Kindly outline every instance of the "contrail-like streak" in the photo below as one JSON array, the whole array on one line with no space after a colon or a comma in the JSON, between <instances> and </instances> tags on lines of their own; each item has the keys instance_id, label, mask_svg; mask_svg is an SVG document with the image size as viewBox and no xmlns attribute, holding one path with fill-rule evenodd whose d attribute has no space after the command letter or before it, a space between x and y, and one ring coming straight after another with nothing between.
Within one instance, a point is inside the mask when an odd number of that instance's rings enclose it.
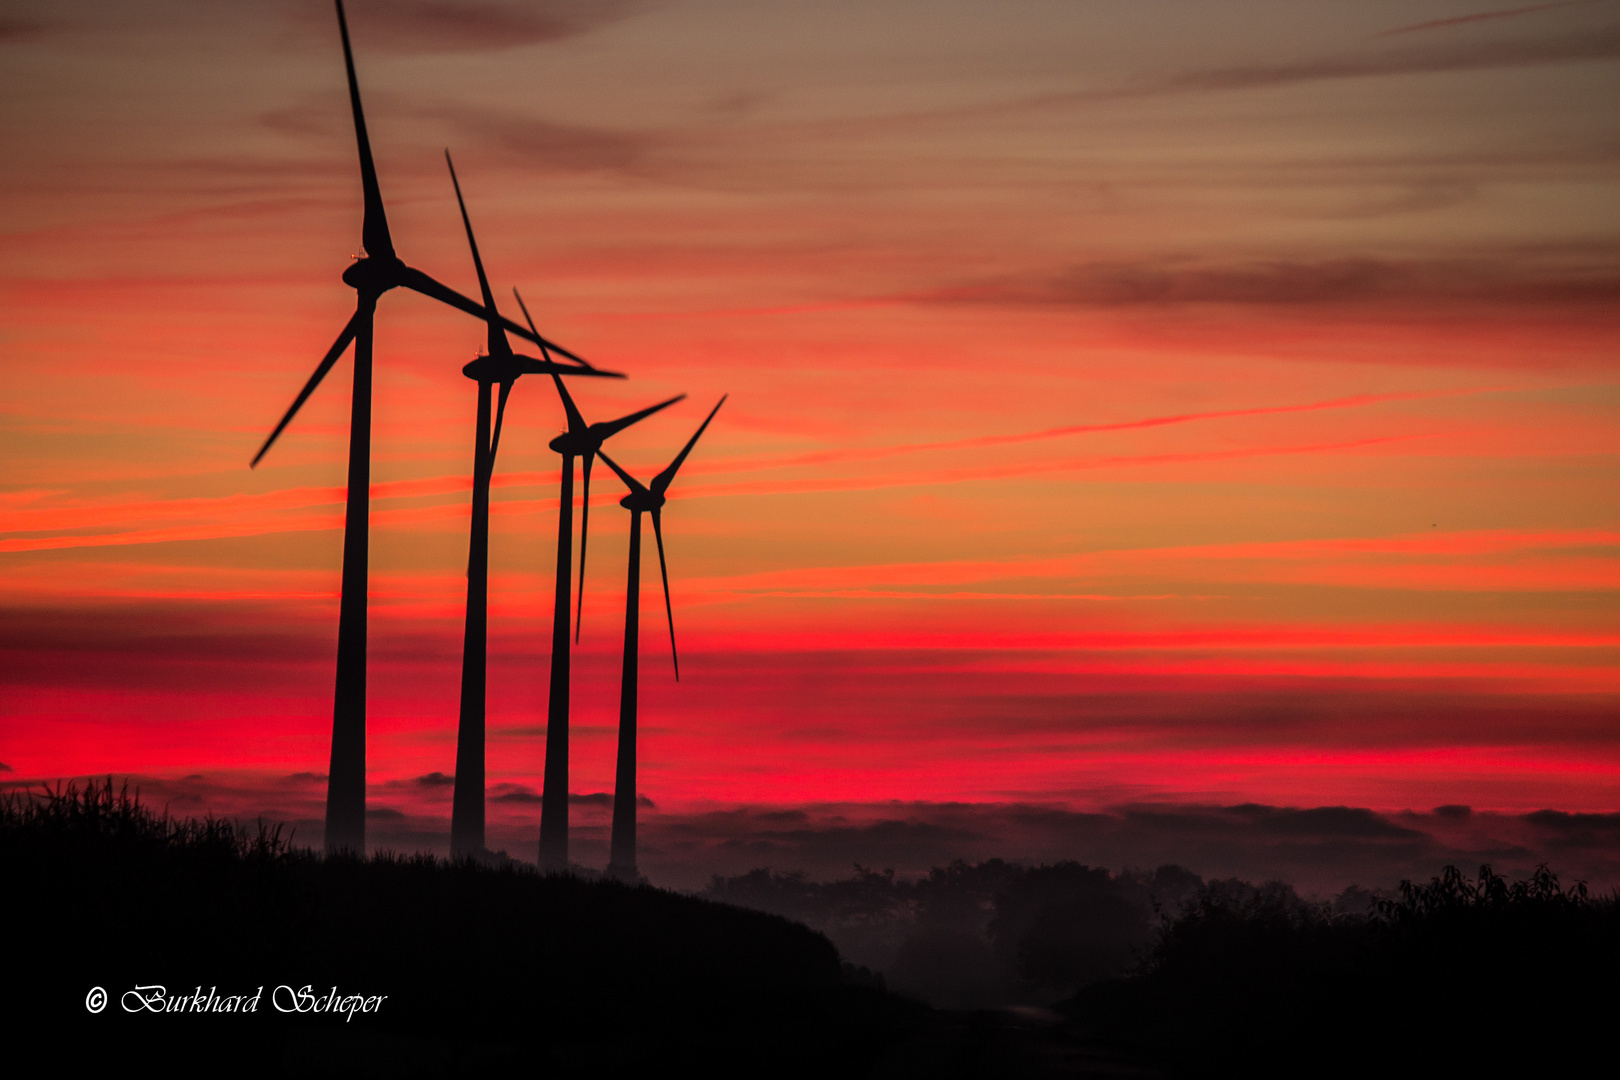
<instances>
[{"instance_id":1,"label":"contrail-like streak","mask_svg":"<svg viewBox=\"0 0 1620 1080\"><path fill-rule=\"evenodd\" d=\"M723 461L712 463L701 471L725 473L874 460L923 452L979 448L1050 440L1079 435L1145 429L1211 420L1299 413L1350 408L1458 394L1485 393L1494 388L1454 391L1365 394L1305 403L1196 412L1092 424L1069 425L1033 431L971 437L964 439L845 450L832 450L751 461Z\"/></svg>"},{"instance_id":2,"label":"contrail-like streak","mask_svg":"<svg viewBox=\"0 0 1620 1080\"><path fill-rule=\"evenodd\" d=\"M1410 25L1385 31L1375 36L1380 38L1421 31L1527 14L1548 10L1592 3L1596 0L1556 0L1552 2L1522 7L1485 12Z\"/></svg>"}]
</instances>

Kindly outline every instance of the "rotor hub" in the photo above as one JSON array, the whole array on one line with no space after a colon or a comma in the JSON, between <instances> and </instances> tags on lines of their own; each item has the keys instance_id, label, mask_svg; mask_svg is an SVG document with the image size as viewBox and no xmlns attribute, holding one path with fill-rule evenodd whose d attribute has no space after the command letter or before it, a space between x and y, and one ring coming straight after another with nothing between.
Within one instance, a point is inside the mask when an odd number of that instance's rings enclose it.
<instances>
[{"instance_id":1,"label":"rotor hub","mask_svg":"<svg viewBox=\"0 0 1620 1080\"><path fill-rule=\"evenodd\" d=\"M582 457L586 454L595 450L599 444L595 444L587 437L577 435L573 432L565 431L553 438L548 445L550 449L560 454Z\"/></svg>"},{"instance_id":2,"label":"rotor hub","mask_svg":"<svg viewBox=\"0 0 1620 1080\"><path fill-rule=\"evenodd\" d=\"M511 357L499 357L480 355L463 367L462 371L465 377L477 382L498 383L514 382L523 374L520 368Z\"/></svg>"},{"instance_id":3,"label":"rotor hub","mask_svg":"<svg viewBox=\"0 0 1620 1080\"><path fill-rule=\"evenodd\" d=\"M631 511L653 512L662 508L666 501L665 497L651 492L632 492L620 499L620 505Z\"/></svg>"},{"instance_id":4,"label":"rotor hub","mask_svg":"<svg viewBox=\"0 0 1620 1080\"><path fill-rule=\"evenodd\" d=\"M352 262L342 275L342 281L359 291L380 294L399 285L399 271L404 265L396 258L361 257Z\"/></svg>"}]
</instances>

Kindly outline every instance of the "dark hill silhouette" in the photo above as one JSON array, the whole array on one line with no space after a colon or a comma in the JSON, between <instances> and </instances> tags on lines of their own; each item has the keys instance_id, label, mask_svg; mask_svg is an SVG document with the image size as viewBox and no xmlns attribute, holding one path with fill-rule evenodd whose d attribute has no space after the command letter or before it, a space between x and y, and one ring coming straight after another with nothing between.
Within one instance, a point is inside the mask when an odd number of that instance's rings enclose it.
<instances>
[{"instance_id":1,"label":"dark hill silhouette","mask_svg":"<svg viewBox=\"0 0 1620 1080\"><path fill-rule=\"evenodd\" d=\"M645 887L415 856L324 857L290 846L275 828L245 829L227 821L176 821L153 813L109 781L85 791L61 788L41 799L10 795L0 809L0 857L5 925L14 943L26 941L40 961L6 982L13 1039L32 1039L48 1025L63 1062L151 1063L167 1074L187 1074L200 1067L225 1075L450 1075L515 1068L550 1076L699 1075L860 1075L916 1012L874 987L850 984L828 939L787 919ZM154 983L174 994L266 992L254 1015L130 1015L120 1007L121 994ZM375 1012L352 1017L277 1014L268 997L280 985L388 997ZM92 1016L83 1001L95 985L112 998L104 1012Z\"/></svg>"},{"instance_id":2,"label":"dark hill silhouette","mask_svg":"<svg viewBox=\"0 0 1620 1080\"><path fill-rule=\"evenodd\" d=\"M829 934L847 957L883 972L892 988L959 1011L950 1022L933 1013L936 1041L974 1048L986 1061L1024 1061L1033 1071L987 1075L1123 1075L1153 1067L1171 1075L1316 1076L1407 1075L1477 1062L1488 1075L1508 1064L1538 1069L1580 1047L1600 1054L1620 1002L1620 899L1591 897L1580 884L1565 888L1547 869L1513 883L1485 868L1472 880L1450 868L1428 884L1377 892L1353 886L1329 902L1305 901L1285 882L1206 881L1179 867L1113 873L1072 862L1030 867L991 859L981 864L954 863L913 882L858 867L851 878L818 884L800 874L759 871L713 881L705 895L799 918Z\"/></svg>"},{"instance_id":3,"label":"dark hill silhouette","mask_svg":"<svg viewBox=\"0 0 1620 1080\"><path fill-rule=\"evenodd\" d=\"M933 978L968 1007L948 1013L905 1004L841 960L826 937L777 915L620 883L415 857L323 857L289 846L276 829L159 817L108 784L0 801L0 895L14 962L4 1005L14 1033L7 1060L25 1061L39 1048L78 1064L148 1064L172 1074L441 1076L516 1070L552 1076L682 1075L942 1077L1408 1075L1462 1065L1491 1075L1602 1052L1620 995L1612 976L1620 957L1620 901L1562 885L1548 870L1512 883L1484 868L1473 880L1455 872L1383 895L1352 888L1331 903L1304 901L1285 883L1206 882L1177 867L1118 874L1080 865L953 864L911 883L867 870L830 884L764 870L714 882L708 893L887 942L895 981ZM130 987L160 983L174 993L234 994L282 985L389 997L379 1012L355 1016L231 1015L125 1015L117 1002ZM974 1009L973 993L1038 1004L1077 988L1053 1009ZM107 1011L91 1016L82 1003L93 985L111 992Z\"/></svg>"},{"instance_id":4,"label":"dark hill silhouette","mask_svg":"<svg viewBox=\"0 0 1620 1080\"><path fill-rule=\"evenodd\" d=\"M1363 913L1302 901L1284 884L1211 883L1167 926L1136 977L1091 985L1059 1008L1071 1019L1073 1037L1093 1044L1100 1041L1156 1060L1173 1071L1197 1075L1296 1076L1418 1075L1459 1068L1485 1075L1549 1071L1557 1063L1608 1060L1614 1016L1620 1008L1620 897L1592 898L1581 883L1567 889L1544 867L1528 879L1510 883L1486 866L1471 881L1451 866L1425 886L1403 881L1398 896L1377 900Z\"/></svg>"},{"instance_id":5,"label":"dark hill silhouette","mask_svg":"<svg viewBox=\"0 0 1620 1080\"><path fill-rule=\"evenodd\" d=\"M946 1008L979 1009L1015 1005L1051 1005L1091 983L1134 971L1152 944L1164 915L1175 911L1203 885L1202 878L1182 868L1168 865L1151 872L1112 872L1072 861L1031 867L994 859L976 864L957 861L914 881L897 880L891 870L879 873L859 866L849 879L817 884L801 874L757 870L730 878L714 877L704 896L799 919L829 935L848 959L884 973L891 987Z\"/></svg>"}]
</instances>

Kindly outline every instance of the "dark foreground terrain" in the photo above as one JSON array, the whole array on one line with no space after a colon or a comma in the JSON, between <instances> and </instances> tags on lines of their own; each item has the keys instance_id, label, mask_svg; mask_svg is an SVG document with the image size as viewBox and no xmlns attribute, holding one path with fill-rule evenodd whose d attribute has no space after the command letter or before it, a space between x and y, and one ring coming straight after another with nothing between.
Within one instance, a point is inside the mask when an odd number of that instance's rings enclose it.
<instances>
[{"instance_id":1,"label":"dark foreground terrain","mask_svg":"<svg viewBox=\"0 0 1620 1080\"><path fill-rule=\"evenodd\" d=\"M666 1075L688 1065L708 1075L857 1075L885 1054L921 1010L847 976L828 939L787 919L645 887L443 862L429 857L324 858L287 846L274 831L242 829L229 822L165 821L109 784L89 791L10 801L0 815L0 871L8 949L6 1058L150 1066L171 1074L407 1076L510 1073L559 1076ZM255 1012L155 1012L127 993L155 985L217 1006L262 990ZM279 1012L307 985L314 1000L336 988L345 1012ZM94 986L108 991L105 1010L92 1014L84 1002ZM369 1012L363 1001L385 995Z\"/></svg>"},{"instance_id":2,"label":"dark foreground terrain","mask_svg":"<svg viewBox=\"0 0 1620 1080\"><path fill-rule=\"evenodd\" d=\"M886 991L880 981L843 963L826 936L781 916L645 887L415 857L325 858L286 845L276 832L215 821L174 821L153 814L111 785L0 800L0 916L7 931L4 1062L19 1066L143 1066L142 1073L301 1076L790 1076L976 1078L1415 1075L1441 1069L1552 1068L1605 1049L1619 999L1620 903L1561 886L1550 873L1511 883L1483 870L1472 880L1450 870L1426 886L1407 886L1359 913L1303 901L1286 887L1207 882L1173 908L1144 943L1134 917L1100 918L1118 881L1086 868L991 869L1005 882L989 903L1007 955L1003 973L1030 994L1082 977L1088 984L1052 1007L935 1011ZM924 924L942 963L948 934ZM100 1012L85 1003L95 987L107 992Z\"/></svg>"},{"instance_id":3,"label":"dark foreground terrain","mask_svg":"<svg viewBox=\"0 0 1620 1080\"><path fill-rule=\"evenodd\" d=\"M1613 1068L1612 1034L1620 1006L1620 898L1592 898L1581 884L1566 889L1545 867L1527 880L1510 882L1483 867L1472 879L1450 867L1426 886L1403 882L1398 895L1378 902L1367 914L1351 915L1299 900L1285 885L1233 890L1227 882L1206 888L1167 925L1135 976L1094 984L1060 1005L1067 1036L1146 1056L1176 1074L1267 1076L1418 1076L1460 1069L1483 1075L1561 1073L1584 1061L1596 1076Z\"/></svg>"}]
</instances>

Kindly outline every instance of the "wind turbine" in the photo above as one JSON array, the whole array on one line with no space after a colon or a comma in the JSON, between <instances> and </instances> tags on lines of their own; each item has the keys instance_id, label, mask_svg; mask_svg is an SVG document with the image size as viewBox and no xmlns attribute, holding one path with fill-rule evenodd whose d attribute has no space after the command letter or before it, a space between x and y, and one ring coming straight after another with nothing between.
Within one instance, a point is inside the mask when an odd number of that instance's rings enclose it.
<instances>
[{"instance_id":1,"label":"wind turbine","mask_svg":"<svg viewBox=\"0 0 1620 1080\"><path fill-rule=\"evenodd\" d=\"M489 508L491 480L508 396L516 380L523 374L551 374L561 390L561 374L602 374L546 359L538 360L513 353L500 320L449 151L445 154L481 289L488 325L487 352L464 366L463 374L478 383L472 512L467 579L467 600L451 834L451 859L478 858L485 852L485 767ZM490 418L493 385L501 386L492 429ZM566 592L564 598L566 631Z\"/></svg>"},{"instance_id":2,"label":"wind turbine","mask_svg":"<svg viewBox=\"0 0 1620 1080\"><path fill-rule=\"evenodd\" d=\"M355 312L252 461L254 468L353 341L355 347L340 611L329 782L325 826L326 851L365 851L365 748L368 546L373 321L378 299L392 288L405 287L482 318L490 317L486 308L399 260L392 243L365 124L342 0L336 4L357 143L363 193L362 254L346 269L341 278L358 293ZM502 318L502 326L581 365L581 373L596 373L587 362L527 329Z\"/></svg>"},{"instance_id":3,"label":"wind turbine","mask_svg":"<svg viewBox=\"0 0 1620 1080\"><path fill-rule=\"evenodd\" d=\"M632 513L631 521L620 715L612 828L608 874L630 883L639 879L636 864L636 786L637 760L636 743L638 679L641 514L651 514L656 539L665 596L675 678L680 681L665 556L661 530L661 512L666 501L665 494L674 476L728 396L724 395L675 459L647 485L639 483L602 451L597 452L631 490L620 503Z\"/></svg>"},{"instance_id":4,"label":"wind turbine","mask_svg":"<svg viewBox=\"0 0 1620 1080\"><path fill-rule=\"evenodd\" d=\"M568 811L570 680L569 606L570 592L573 487L575 458L583 459L582 523L580 532L579 613L582 617L583 581L587 543L591 464L607 438L684 398L683 394L613 421L587 424L559 376L552 375L566 414L568 427L548 445L562 457L553 630L539 856L541 871L565 871L568 865ZM515 287L513 291L531 329L534 322ZM579 631L576 617L575 642Z\"/></svg>"}]
</instances>

